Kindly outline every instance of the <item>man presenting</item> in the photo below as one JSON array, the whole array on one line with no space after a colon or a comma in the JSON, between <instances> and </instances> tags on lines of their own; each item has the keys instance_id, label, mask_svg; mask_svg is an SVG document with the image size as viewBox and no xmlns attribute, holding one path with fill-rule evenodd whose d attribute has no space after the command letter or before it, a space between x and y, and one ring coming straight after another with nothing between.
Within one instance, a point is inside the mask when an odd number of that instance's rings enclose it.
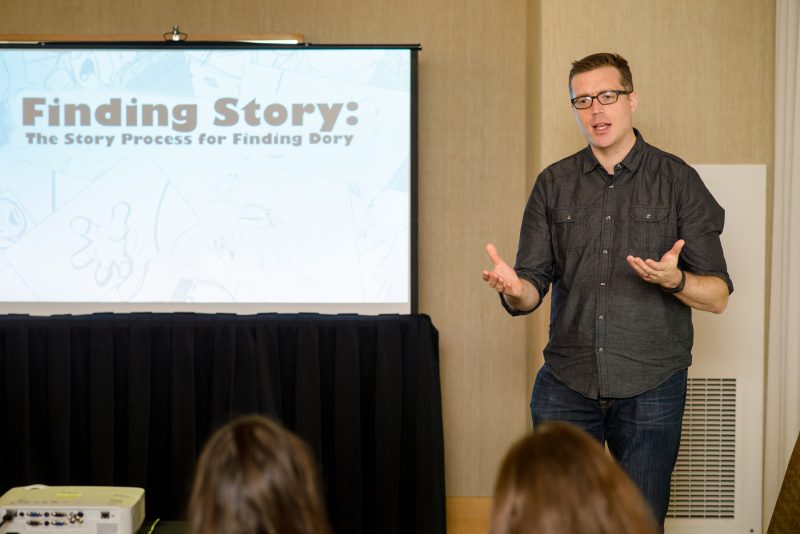
<instances>
[{"instance_id":1,"label":"man presenting","mask_svg":"<svg viewBox=\"0 0 800 534\"><path fill-rule=\"evenodd\" d=\"M662 526L668 507L671 475L678 452L693 338L691 308L721 314L733 289L719 238L723 229L724 213L692 168L678 158L647 144L631 122L638 103L627 61L617 54L599 53L574 62L569 77L570 100L578 127L589 143L585 149L546 168L537 179L525 209L515 267L506 264L491 243L486 248L494 269L483 271L483 279L500 294L502 305L513 315L527 314L537 308L552 283L550 338L544 350L545 364L536 376L531 402L533 425L550 420L566 420L583 428L602 441L641 489Z\"/></svg>"}]
</instances>

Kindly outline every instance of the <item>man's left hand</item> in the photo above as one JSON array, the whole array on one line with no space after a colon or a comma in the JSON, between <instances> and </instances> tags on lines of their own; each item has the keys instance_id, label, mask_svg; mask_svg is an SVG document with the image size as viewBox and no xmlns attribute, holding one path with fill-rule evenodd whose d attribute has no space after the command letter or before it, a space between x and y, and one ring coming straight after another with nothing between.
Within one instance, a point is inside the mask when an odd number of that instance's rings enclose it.
<instances>
[{"instance_id":1,"label":"man's left hand","mask_svg":"<svg viewBox=\"0 0 800 534\"><path fill-rule=\"evenodd\" d=\"M684 240L680 239L674 243L672 248L663 255L660 261L656 261L652 259L643 259L629 255L626 259L628 263L645 282L656 284L668 289L677 287L681 282L682 275L678 267L678 259L685 242Z\"/></svg>"}]
</instances>

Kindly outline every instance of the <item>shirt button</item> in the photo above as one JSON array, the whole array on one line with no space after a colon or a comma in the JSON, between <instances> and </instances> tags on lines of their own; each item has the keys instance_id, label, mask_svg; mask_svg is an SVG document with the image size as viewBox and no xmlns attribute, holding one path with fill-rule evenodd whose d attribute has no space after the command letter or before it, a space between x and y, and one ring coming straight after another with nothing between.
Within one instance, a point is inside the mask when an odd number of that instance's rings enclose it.
<instances>
[{"instance_id":1,"label":"shirt button","mask_svg":"<svg viewBox=\"0 0 800 534\"><path fill-rule=\"evenodd\" d=\"M621 164L617 164L615 167L616 170L620 170L622 167L622 165Z\"/></svg>"},{"instance_id":2,"label":"shirt button","mask_svg":"<svg viewBox=\"0 0 800 534\"><path fill-rule=\"evenodd\" d=\"M600 285L602 286L606 286L606 283L605 282L601 282Z\"/></svg>"},{"instance_id":3,"label":"shirt button","mask_svg":"<svg viewBox=\"0 0 800 534\"><path fill-rule=\"evenodd\" d=\"M601 346L598 350L598 352L602 352L600 353L604 352L604 348L602 347Z\"/></svg>"},{"instance_id":4,"label":"shirt button","mask_svg":"<svg viewBox=\"0 0 800 534\"><path fill-rule=\"evenodd\" d=\"M608 214L605 218L606 220L610 220L611 218L610 214L609 216Z\"/></svg>"},{"instance_id":5,"label":"shirt button","mask_svg":"<svg viewBox=\"0 0 800 534\"><path fill-rule=\"evenodd\" d=\"M609 185L609 189L614 189L614 185L612 184L613 185Z\"/></svg>"},{"instance_id":6,"label":"shirt button","mask_svg":"<svg viewBox=\"0 0 800 534\"><path fill-rule=\"evenodd\" d=\"M604 318L604 315L600 315L599 318L601 320L605 319Z\"/></svg>"},{"instance_id":7,"label":"shirt button","mask_svg":"<svg viewBox=\"0 0 800 534\"><path fill-rule=\"evenodd\" d=\"M607 249L603 249L602 252L603 255L607 255L608 253Z\"/></svg>"}]
</instances>

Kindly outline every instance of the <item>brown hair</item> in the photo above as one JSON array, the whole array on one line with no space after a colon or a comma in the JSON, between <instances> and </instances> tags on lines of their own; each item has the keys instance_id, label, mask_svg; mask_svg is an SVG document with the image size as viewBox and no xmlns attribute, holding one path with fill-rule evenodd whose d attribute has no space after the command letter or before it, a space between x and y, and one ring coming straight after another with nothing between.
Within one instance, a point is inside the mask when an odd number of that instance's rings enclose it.
<instances>
[{"instance_id":1,"label":"brown hair","mask_svg":"<svg viewBox=\"0 0 800 534\"><path fill-rule=\"evenodd\" d=\"M262 416L250 415L235 419L218 430L206 444L199 460L188 510L189 534L215 534L221 532L232 534L327 534L329 530L319 493L315 469L307 446L299 438L279 424Z\"/></svg>"},{"instance_id":2,"label":"brown hair","mask_svg":"<svg viewBox=\"0 0 800 534\"><path fill-rule=\"evenodd\" d=\"M625 91L634 91L631 71L627 61L624 57L614 53L596 53L572 62L572 67L569 74L568 88L572 96L572 92L571 81L575 75L587 72L604 67L615 67L619 73L620 81Z\"/></svg>"},{"instance_id":3,"label":"brown hair","mask_svg":"<svg viewBox=\"0 0 800 534\"><path fill-rule=\"evenodd\" d=\"M581 429L563 422L552 422L538 425L534 432L516 443L508 452L501 466L496 483L490 530L492 534L656 534L657 528L651 510L635 485L597 441Z\"/></svg>"}]
</instances>

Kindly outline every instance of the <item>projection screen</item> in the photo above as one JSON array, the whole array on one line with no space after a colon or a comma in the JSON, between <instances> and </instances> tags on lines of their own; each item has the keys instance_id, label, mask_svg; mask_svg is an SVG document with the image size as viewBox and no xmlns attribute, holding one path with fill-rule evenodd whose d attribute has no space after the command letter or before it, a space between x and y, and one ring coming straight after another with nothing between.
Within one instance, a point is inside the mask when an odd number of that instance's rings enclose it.
<instances>
[{"instance_id":1,"label":"projection screen","mask_svg":"<svg viewBox=\"0 0 800 534\"><path fill-rule=\"evenodd\" d=\"M77 313L99 311L169 311L406 313L416 311L416 46L284 46L166 43L162 45L106 44L0 45L0 305L3 313Z\"/></svg>"}]
</instances>

